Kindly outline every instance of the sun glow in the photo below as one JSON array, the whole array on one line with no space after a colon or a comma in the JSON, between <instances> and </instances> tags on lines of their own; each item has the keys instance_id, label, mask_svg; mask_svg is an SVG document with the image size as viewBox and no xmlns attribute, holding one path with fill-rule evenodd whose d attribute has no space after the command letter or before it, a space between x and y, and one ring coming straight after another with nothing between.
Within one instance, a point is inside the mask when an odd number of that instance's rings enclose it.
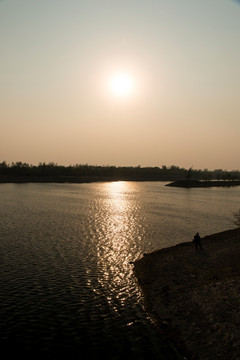
<instances>
[{"instance_id":1,"label":"sun glow","mask_svg":"<svg viewBox=\"0 0 240 360\"><path fill-rule=\"evenodd\" d=\"M117 72L119 73L115 73L110 79L110 89L113 94L118 97L127 97L133 94L135 86L134 80L133 79L129 74L122 72Z\"/></svg>"}]
</instances>

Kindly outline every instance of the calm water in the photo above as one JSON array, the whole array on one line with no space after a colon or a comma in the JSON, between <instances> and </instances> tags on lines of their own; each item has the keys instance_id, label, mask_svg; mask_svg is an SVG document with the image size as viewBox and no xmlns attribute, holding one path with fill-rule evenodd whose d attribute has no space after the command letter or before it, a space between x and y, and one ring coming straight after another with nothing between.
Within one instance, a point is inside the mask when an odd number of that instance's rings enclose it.
<instances>
[{"instance_id":1,"label":"calm water","mask_svg":"<svg viewBox=\"0 0 240 360\"><path fill-rule=\"evenodd\" d=\"M184 189L164 187L165 183L154 183L115 182L111 183L79 184L0 184L0 268L1 272L0 295L1 308L0 319L1 350L11 353L12 349L27 356L39 355L45 359L55 359L62 355L69 359L96 359L100 356L111 359L174 359L166 343L162 341L144 312L141 295L133 274L133 266L131 262L141 257L144 253L185 241L191 241L195 232L199 231L202 236L234 227L229 220L231 218L230 211L239 209L240 188Z\"/></svg>"}]
</instances>

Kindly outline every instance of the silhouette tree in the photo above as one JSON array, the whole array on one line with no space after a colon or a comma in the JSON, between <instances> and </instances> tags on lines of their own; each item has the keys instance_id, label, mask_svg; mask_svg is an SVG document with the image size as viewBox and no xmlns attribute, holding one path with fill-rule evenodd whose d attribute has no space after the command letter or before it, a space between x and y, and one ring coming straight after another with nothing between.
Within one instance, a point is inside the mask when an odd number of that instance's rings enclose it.
<instances>
[{"instance_id":1,"label":"silhouette tree","mask_svg":"<svg viewBox=\"0 0 240 360\"><path fill-rule=\"evenodd\" d=\"M187 171L186 173L186 177L188 181L192 178L193 174L193 170L191 166Z\"/></svg>"},{"instance_id":2,"label":"silhouette tree","mask_svg":"<svg viewBox=\"0 0 240 360\"><path fill-rule=\"evenodd\" d=\"M0 162L0 176L2 180L5 177L46 177L78 177L98 180L102 179L117 180L131 180L168 181L181 180L185 179L189 180L194 177L194 179L199 180L203 179L206 180L212 179L225 180L240 180L240 171L238 170L228 171L219 169L212 171L207 169L201 170L194 170L191 166L188 170L174 165L167 167L165 164L160 167L125 166L121 167L109 165L104 166L84 164L80 164L65 166L52 162L49 163L41 162L37 165L33 165L21 162L21 161L9 164L5 161Z\"/></svg>"}]
</instances>

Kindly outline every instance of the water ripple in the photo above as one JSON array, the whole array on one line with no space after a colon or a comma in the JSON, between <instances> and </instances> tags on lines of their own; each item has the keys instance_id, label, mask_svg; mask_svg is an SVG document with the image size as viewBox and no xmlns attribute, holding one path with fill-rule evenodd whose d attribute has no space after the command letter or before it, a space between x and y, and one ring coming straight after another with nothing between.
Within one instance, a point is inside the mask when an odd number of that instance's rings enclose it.
<instances>
[{"instance_id":1,"label":"water ripple","mask_svg":"<svg viewBox=\"0 0 240 360\"><path fill-rule=\"evenodd\" d=\"M141 295L133 275L133 267L131 263L144 253L172 243L178 238L181 242L191 229L185 227L187 222L194 229L196 225L206 224L206 215L201 207L202 201L197 209L191 196L199 197L198 191L188 193L189 202L186 204L186 193L180 191L170 197L169 190L160 185L119 182L115 183L77 185L57 184L0 185L1 200L0 209L0 300L1 304L0 319L1 349L10 351L14 349L32 356L37 352L44 358L54 359L64 354L70 358L84 358L83 349L87 351L87 358L98 358L101 354L110 359L121 359L125 357L132 359L169 359L168 352L149 322L142 308ZM226 212L229 192L226 196L211 192L212 199L206 191L202 193L208 203L208 210L213 212L217 195L219 208L215 209L216 215L207 223L212 232L222 230L217 228L220 223L225 228L223 208ZM235 188L232 192L231 205L238 200ZM179 197L183 198L181 205L175 205L180 202ZM176 224L173 229L172 216ZM182 210L183 203L185 211L183 215Z\"/></svg>"}]
</instances>

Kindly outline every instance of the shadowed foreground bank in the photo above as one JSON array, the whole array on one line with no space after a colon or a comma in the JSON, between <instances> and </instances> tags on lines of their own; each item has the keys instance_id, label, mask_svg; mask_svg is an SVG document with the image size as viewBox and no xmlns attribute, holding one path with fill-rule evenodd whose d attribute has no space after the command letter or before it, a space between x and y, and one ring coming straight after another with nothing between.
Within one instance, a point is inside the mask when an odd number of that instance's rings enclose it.
<instances>
[{"instance_id":1,"label":"shadowed foreground bank","mask_svg":"<svg viewBox=\"0 0 240 360\"><path fill-rule=\"evenodd\" d=\"M142 289L147 310L161 331L174 342L179 351L186 355L188 359L213 360L240 359L239 351L240 347L240 256L240 228L204 237L202 241L203 250L195 251L195 247L191 242L181 244L145 255L142 259L135 262L135 273Z\"/></svg>"}]
</instances>

